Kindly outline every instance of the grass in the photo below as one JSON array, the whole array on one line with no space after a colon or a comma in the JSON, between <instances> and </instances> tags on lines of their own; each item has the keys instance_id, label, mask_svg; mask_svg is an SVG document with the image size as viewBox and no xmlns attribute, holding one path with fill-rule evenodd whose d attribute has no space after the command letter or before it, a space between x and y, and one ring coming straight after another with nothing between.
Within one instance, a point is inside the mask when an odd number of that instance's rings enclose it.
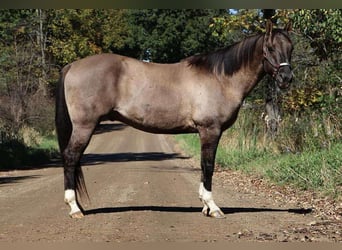
<instances>
[{"instance_id":1,"label":"grass","mask_svg":"<svg viewBox=\"0 0 342 250\"><path fill-rule=\"evenodd\" d=\"M216 157L216 163L222 167L241 171L266 178L279 185L293 185L303 190L313 190L335 198L342 197L342 142L338 141L331 141L328 147L321 148L317 147L304 147L303 151L299 152L288 152L276 150L275 142L268 141L258 133L253 133L253 131L249 134L239 128L238 124L224 133L219 145ZM177 135L176 139L184 150L196 158L200 159L200 144L198 135L193 134L187 135Z\"/></svg>"},{"instance_id":2,"label":"grass","mask_svg":"<svg viewBox=\"0 0 342 250\"><path fill-rule=\"evenodd\" d=\"M55 157L58 151L57 140L52 136L48 136L46 137L42 137L41 142L37 145L31 146L27 146L21 141L17 140L13 140L5 142L0 145L0 169L24 169L27 167L40 165L48 162L51 158Z\"/></svg>"},{"instance_id":3,"label":"grass","mask_svg":"<svg viewBox=\"0 0 342 250\"><path fill-rule=\"evenodd\" d=\"M266 172L268 177L278 183L283 184L292 183L303 189L309 189L321 191L334 197L338 197L341 196L342 178L342 143L333 143L330 148L310 151L305 151L299 154L284 154L279 157L273 157L274 159L268 163Z\"/></svg>"},{"instance_id":4,"label":"grass","mask_svg":"<svg viewBox=\"0 0 342 250\"><path fill-rule=\"evenodd\" d=\"M58 149L58 144L56 139L55 136L45 136L47 137L43 137L42 141L38 147L36 148L40 149L45 150L57 151Z\"/></svg>"}]
</instances>

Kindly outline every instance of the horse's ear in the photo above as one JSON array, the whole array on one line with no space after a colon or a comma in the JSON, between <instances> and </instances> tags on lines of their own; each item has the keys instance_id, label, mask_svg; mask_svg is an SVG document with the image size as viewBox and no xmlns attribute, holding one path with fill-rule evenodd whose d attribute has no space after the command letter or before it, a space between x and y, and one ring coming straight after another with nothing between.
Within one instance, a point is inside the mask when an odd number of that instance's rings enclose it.
<instances>
[{"instance_id":1,"label":"horse's ear","mask_svg":"<svg viewBox=\"0 0 342 250\"><path fill-rule=\"evenodd\" d=\"M271 20L269 19L267 19L266 24L266 36L271 36L273 27L273 24Z\"/></svg>"},{"instance_id":2,"label":"horse's ear","mask_svg":"<svg viewBox=\"0 0 342 250\"><path fill-rule=\"evenodd\" d=\"M266 24L266 32L264 38L263 48L264 54L267 54L267 44L270 44L271 42L272 33L273 25L272 21L269 19L267 19Z\"/></svg>"},{"instance_id":3,"label":"horse's ear","mask_svg":"<svg viewBox=\"0 0 342 250\"><path fill-rule=\"evenodd\" d=\"M284 30L288 32L292 31L292 22L290 21L285 25Z\"/></svg>"}]
</instances>

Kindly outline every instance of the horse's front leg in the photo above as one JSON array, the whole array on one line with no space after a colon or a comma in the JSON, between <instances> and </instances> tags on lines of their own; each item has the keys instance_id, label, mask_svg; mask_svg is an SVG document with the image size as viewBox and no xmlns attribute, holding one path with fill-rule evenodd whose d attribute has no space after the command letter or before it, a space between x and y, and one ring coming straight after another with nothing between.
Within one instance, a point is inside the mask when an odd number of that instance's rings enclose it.
<instances>
[{"instance_id":1,"label":"horse's front leg","mask_svg":"<svg viewBox=\"0 0 342 250\"><path fill-rule=\"evenodd\" d=\"M212 178L214 171L215 161L215 157L218 144L221 134L221 130L216 128L204 128L199 130L200 137L201 143L201 166L202 172L201 181L199 189L199 199L203 202L204 206L202 213L206 216L217 218L225 218L224 214L214 201L212 193Z\"/></svg>"}]
</instances>

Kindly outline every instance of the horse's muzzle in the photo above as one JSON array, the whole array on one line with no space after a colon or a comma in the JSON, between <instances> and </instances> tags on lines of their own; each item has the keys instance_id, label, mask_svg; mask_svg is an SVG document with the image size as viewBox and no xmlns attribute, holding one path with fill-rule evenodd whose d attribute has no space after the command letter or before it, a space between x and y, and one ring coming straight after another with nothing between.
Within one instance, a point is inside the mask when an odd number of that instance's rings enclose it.
<instances>
[{"instance_id":1,"label":"horse's muzzle","mask_svg":"<svg viewBox=\"0 0 342 250\"><path fill-rule=\"evenodd\" d=\"M289 87L291 82L292 82L293 76L293 75L292 71L290 67L281 67L279 71L275 78L275 79L277 83L279 88L281 89L285 89Z\"/></svg>"}]
</instances>

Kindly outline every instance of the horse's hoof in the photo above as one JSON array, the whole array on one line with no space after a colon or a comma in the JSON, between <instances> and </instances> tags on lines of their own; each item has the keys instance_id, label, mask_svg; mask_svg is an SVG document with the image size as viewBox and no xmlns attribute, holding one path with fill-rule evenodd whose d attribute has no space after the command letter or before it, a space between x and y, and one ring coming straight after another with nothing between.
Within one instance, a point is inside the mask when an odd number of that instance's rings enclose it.
<instances>
[{"instance_id":1,"label":"horse's hoof","mask_svg":"<svg viewBox=\"0 0 342 250\"><path fill-rule=\"evenodd\" d=\"M80 219L84 217L84 215L81 211L77 211L79 212L76 212L72 214L70 214L70 217L73 219Z\"/></svg>"},{"instance_id":2,"label":"horse's hoof","mask_svg":"<svg viewBox=\"0 0 342 250\"><path fill-rule=\"evenodd\" d=\"M210 217L209 210L210 209L206 210L203 210L202 213L205 217Z\"/></svg>"},{"instance_id":3,"label":"horse's hoof","mask_svg":"<svg viewBox=\"0 0 342 250\"><path fill-rule=\"evenodd\" d=\"M222 219L226 218L224 214L221 210L215 210L217 211L213 211L209 213L209 216L216 219Z\"/></svg>"},{"instance_id":4,"label":"horse's hoof","mask_svg":"<svg viewBox=\"0 0 342 250\"><path fill-rule=\"evenodd\" d=\"M204 206L203 210L202 208L202 214L207 217L208 216L210 216L209 211L210 211L208 207L207 206Z\"/></svg>"}]
</instances>

